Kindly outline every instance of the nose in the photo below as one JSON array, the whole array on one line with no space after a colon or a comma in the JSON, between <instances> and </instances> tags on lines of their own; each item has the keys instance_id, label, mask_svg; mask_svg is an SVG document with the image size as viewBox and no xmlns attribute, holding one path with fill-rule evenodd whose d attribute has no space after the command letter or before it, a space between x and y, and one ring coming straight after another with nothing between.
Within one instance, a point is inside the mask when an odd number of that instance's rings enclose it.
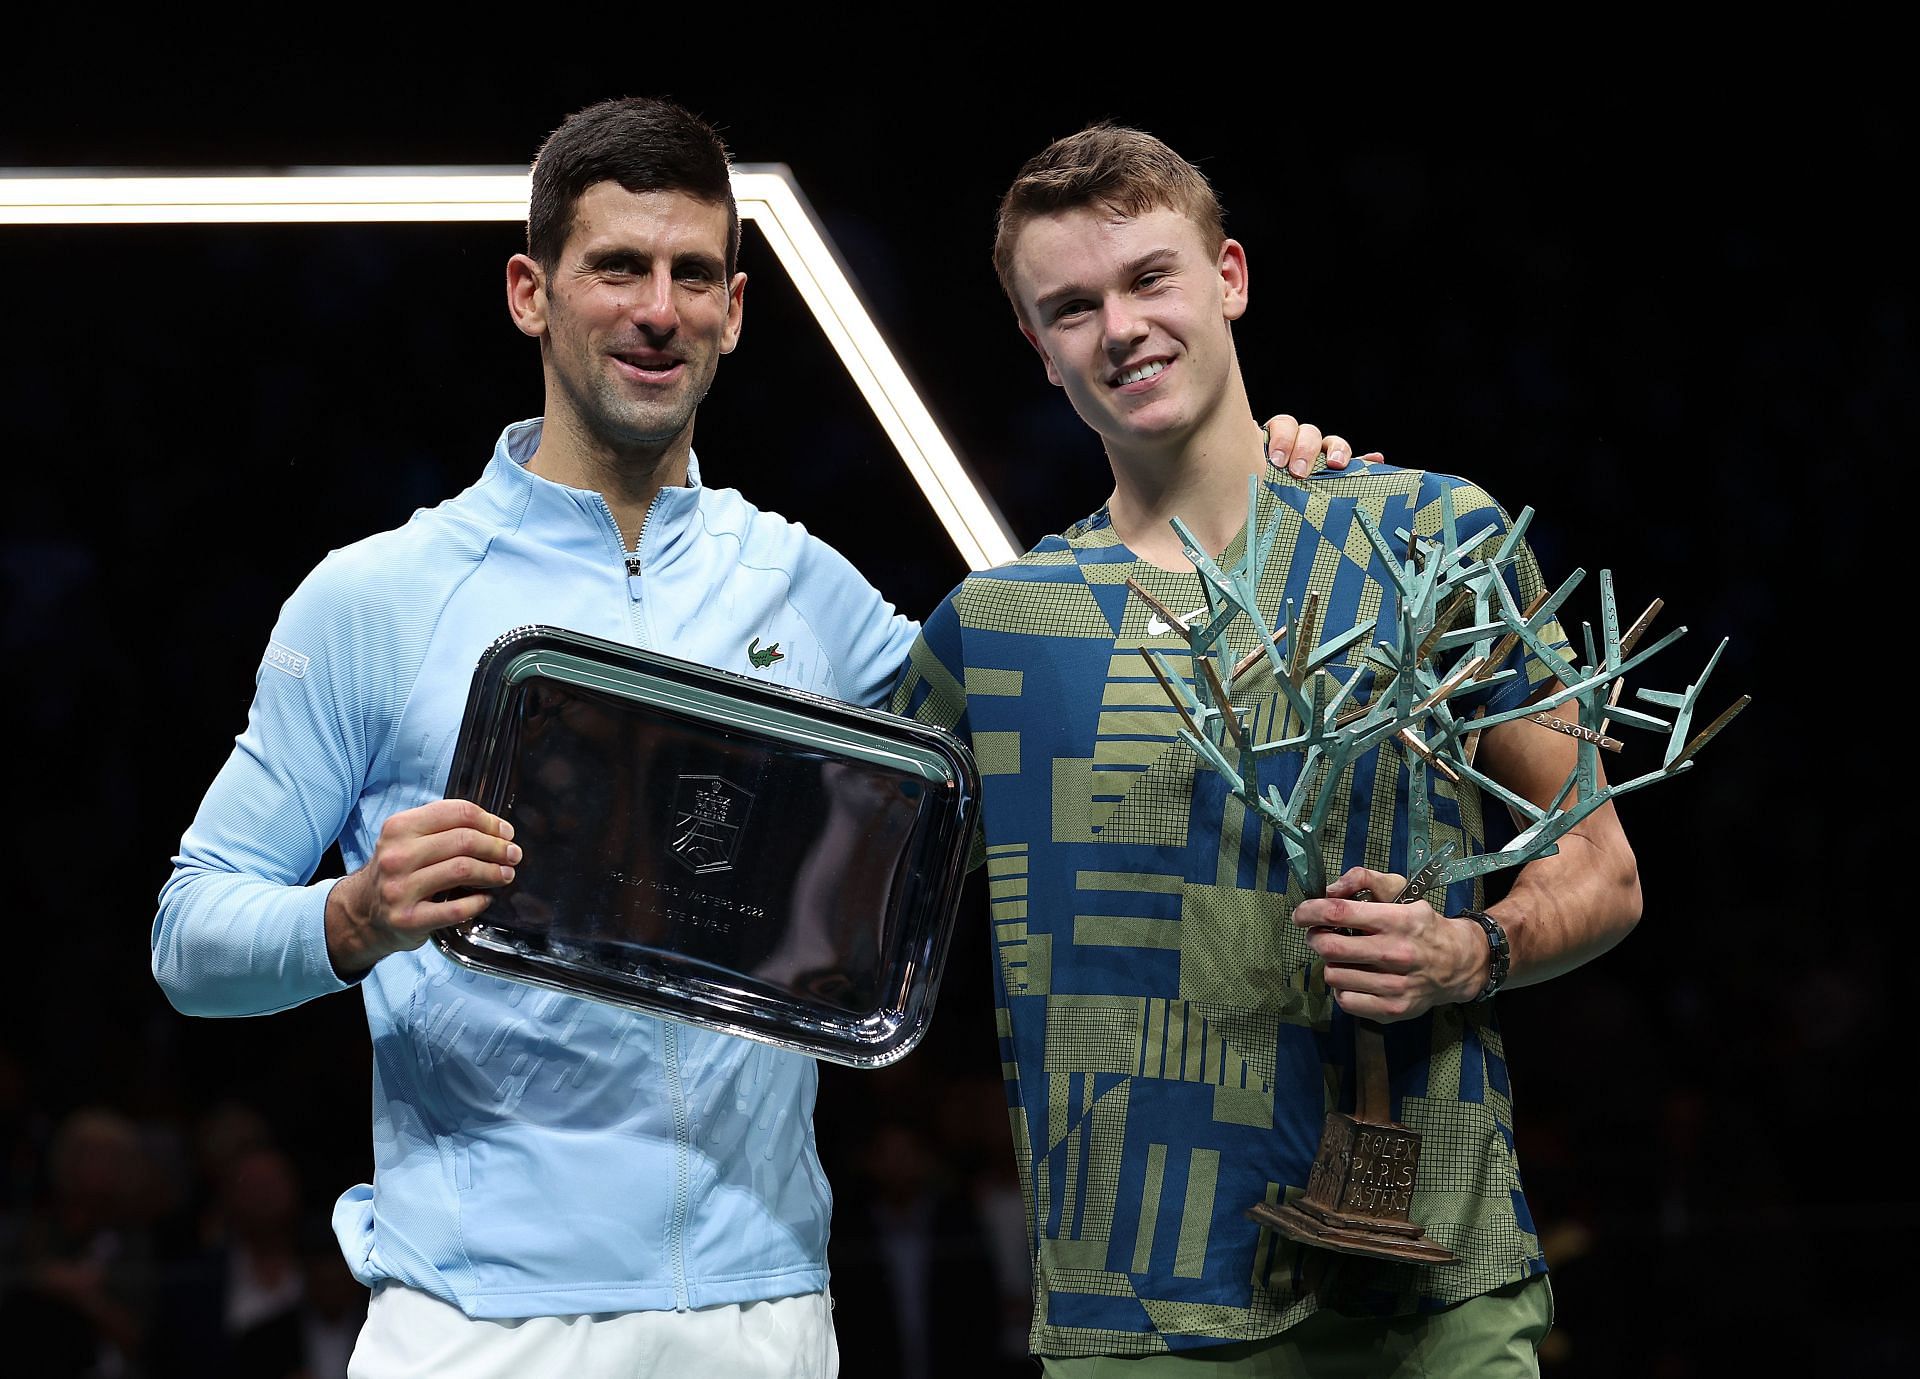
<instances>
[{"instance_id":1,"label":"nose","mask_svg":"<svg viewBox=\"0 0 1920 1379\"><path fill-rule=\"evenodd\" d=\"M1146 326L1129 298L1117 295L1106 299L1102 306L1101 321L1106 348L1112 354L1123 357L1146 335Z\"/></svg>"},{"instance_id":2,"label":"nose","mask_svg":"<svg viewBox=\"0 0 1920 1379\"><path fill-rule=\"evenodd\" d=\"M661 341L673 335L679 325L672 275L656 272L648 275L640 287L631 308L631 314L636 325L653 340Z\"/></svg>"}]
</instances>

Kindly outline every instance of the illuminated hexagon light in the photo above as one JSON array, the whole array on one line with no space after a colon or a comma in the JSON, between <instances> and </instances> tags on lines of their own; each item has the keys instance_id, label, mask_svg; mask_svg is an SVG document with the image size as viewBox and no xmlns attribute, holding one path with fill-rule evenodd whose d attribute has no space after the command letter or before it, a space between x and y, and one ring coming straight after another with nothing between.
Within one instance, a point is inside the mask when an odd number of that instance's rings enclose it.
<instances>
[{"instance_id":1,"label":"illuminated hexagon light","mask_svg":"<svg viewBox=\"0 0 1920 1379\"><path fill-rule=\"evenodd\" d=\"M525 222L529 195L528 172L501 168L314 168L252 174L208 175L113 174L87 170L21 170L0 174L0 224L160 224L491 221ZM980 569L1014 560L1020 550L998 508L979 487L913 386L788 167L776 164L742 164L733 168L733 186L741 217L758 227L969 568Z\"/></svg>"}]
</instances>

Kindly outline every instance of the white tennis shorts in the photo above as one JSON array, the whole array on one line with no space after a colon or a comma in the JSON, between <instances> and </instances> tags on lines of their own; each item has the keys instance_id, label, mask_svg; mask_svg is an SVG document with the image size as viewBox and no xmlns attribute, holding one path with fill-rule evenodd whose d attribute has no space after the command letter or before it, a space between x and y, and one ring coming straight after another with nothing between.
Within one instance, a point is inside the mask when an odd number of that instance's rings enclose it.
<instances>
[{"instance_id":1,"label":"white tennis shorts","mask_svg":"<svg viewBox=\"0 0 1920 1379\"><path fill-rule=\"evenodd\" d=\"M658 1311L504 1320L469 1319L458 1308L421 1291L390 1282L377 1287L348 1369L349 1379L421 1379L425 1376L456 1376L460 1379L656 1379L836 1379L840 1362L826 1293L679 1312Z\"/></svg>"}]
</instances>

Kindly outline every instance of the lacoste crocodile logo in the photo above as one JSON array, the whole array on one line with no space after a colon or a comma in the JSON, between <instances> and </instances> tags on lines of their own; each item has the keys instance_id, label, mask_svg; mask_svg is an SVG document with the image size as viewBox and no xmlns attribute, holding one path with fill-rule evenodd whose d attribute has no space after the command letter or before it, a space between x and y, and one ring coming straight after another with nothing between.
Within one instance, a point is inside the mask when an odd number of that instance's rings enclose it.
<instances>
[{"instance_id":1,"label":"lacoste crocodile logo","mask_svg":"<svg viewBox=\"0 0 1920 1379\"><path fill-rule=\"evenodd\" d=\"M750 662L755 668L766 668L785 658L777 642L770 645L763 650L759 646L759 638L755 637L750 643L747 650Z\"/></svg>"}]
</instances>

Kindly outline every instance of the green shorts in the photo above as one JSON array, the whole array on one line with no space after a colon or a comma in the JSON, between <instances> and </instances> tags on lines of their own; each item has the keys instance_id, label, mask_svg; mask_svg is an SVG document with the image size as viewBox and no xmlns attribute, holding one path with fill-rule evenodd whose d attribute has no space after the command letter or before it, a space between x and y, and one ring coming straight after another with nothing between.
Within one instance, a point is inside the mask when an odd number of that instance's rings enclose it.
<instances>
[{"instance_id":1,"label":"green shorts","mask_svg":"<svg viewBox=\"0 0 1920 1379\"><path fill-rule=\"evenodd\" d=\"M1263 1340L1137 1357L1042 1358L1045 1379L1309 1379L1407 1379L1460 1376L1490 1379L1534 1379L1538 1374L1537 1351L1552 1325L1553 1308L1550 1284L1543 1274L1433 1313L1386 1318L1352 1317L1324 1309L1280 1335Z\"/></svg>"}]
</instances>

